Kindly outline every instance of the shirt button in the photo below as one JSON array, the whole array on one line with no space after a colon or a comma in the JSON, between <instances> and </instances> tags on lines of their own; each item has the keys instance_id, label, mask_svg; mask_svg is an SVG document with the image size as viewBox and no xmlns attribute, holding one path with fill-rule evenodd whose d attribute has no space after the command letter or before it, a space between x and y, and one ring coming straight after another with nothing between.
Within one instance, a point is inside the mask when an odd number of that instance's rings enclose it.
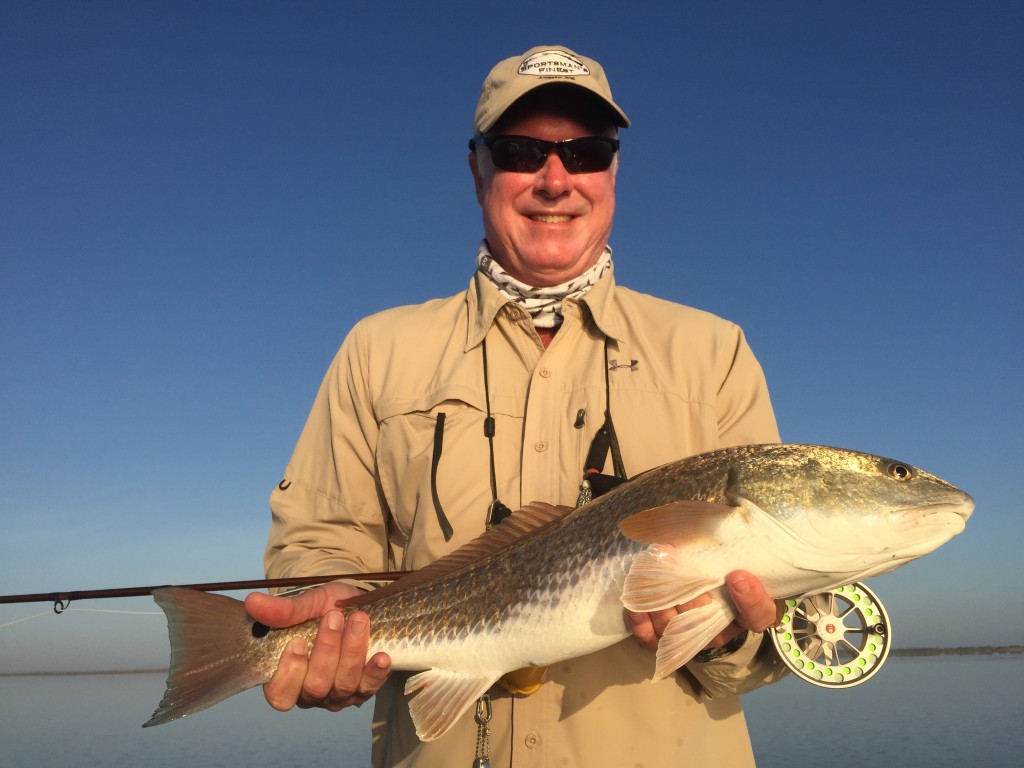
<instances>
[{"instance_id":1,"label":"shirt button","mask_svg":"<svg viewBox=\"0 0 1024 768\"><path fill-rule=\"evenodd\" d=\"M536 732L532 732L525 737L525 745L530 749L534 749L538 747L540 743L540 737Z\"/></svg>"},{"instance_id":2,"label":"shirt button","mask_svg":"<svg viewBox=\"0 0 1024 768\"><path fill-rule=\"evenodd\" d=\"M544 452L547 448L547 443L544 441L539 441L534 444L534 450L537 452Z\"/></svg>"},{"instance_id":3,"label":"shirt button","mask_svg":"<svg viewBox=\"0 0 1024 768\"><path fill-rule=\"evenodd\" d=\"M550 378L552 374L549 368L541 368L538 373L543 378Z\"/></svg>"}]
</instances>

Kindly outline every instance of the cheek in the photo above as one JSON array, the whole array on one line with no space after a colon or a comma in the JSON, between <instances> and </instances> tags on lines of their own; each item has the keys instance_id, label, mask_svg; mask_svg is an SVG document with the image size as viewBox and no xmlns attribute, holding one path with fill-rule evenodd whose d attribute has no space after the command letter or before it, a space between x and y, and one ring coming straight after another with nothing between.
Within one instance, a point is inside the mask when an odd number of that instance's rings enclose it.
<instances>
[{"instance_id":1,"label":"cheek","mask_svg":"<svg viewBox=\"0 0 1024 768\"><path fill-rule=\"evenodd\" d=\"M524 185L511 174L503 174L497 178L484 179L480 195L480 203L484 211L485 219L499 225L505 224L515 218L515 201L518 195L522 194Z\"/></svg>"},{"instance_id":2,"label":"cheek","mask_svg":"<svg viewBox=\"0 0 1024 768\"><path fill-rule=\"evenodd\" d=\"M614 209L615 195L615 176L609 172L589 177L577 177L582 179L576 183L576 190L588 200L595 210L610 211Z\"/></svg>"}]
</instances>

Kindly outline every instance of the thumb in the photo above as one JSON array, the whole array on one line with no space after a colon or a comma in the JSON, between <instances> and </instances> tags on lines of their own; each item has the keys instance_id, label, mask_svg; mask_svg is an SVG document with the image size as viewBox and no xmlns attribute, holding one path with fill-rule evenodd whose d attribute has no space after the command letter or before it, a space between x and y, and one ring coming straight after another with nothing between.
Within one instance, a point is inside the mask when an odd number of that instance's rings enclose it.
<instances>
[{"instance_id":1,"label":"thumb","mask_svg":"<svg viewBox=\"0 0 1024 768\"><path fill-rule=\"evenodd\" d=\"M318 618L334 607L337 597L332 597L332 591L324 587L319 587L302 592L294 597L279 597L257 592L249 594L244 601L246 611L250 617L270 627L287 627L302 623L313 618Z\"/></svg>"},{"instance_id":2,"label":"thumb","mask_svg":"<svg viewBox=\"0 0 1024 768\"><path fill-rule=\"evenodd\" d=\"M726 584L738 613L736 623L743 627L757 632L761 632L777 623L778 613L776 604L758 579L747 571L735 571L727 575Z\"/></svg>"}]
</instances>

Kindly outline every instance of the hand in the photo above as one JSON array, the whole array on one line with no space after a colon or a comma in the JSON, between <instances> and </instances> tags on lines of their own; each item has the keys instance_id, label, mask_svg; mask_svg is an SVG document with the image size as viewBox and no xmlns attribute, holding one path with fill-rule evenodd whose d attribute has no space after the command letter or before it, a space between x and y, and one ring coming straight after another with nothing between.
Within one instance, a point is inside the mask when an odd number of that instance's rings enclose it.
<instances>
[{"instance_id":1,"label":"hand","mask_svg":"<svg viewBox=\"0 0 1024 768\"><path fill-rule=\"evenodd\" d=\"M264 694L271 707L282 712L297 705L301 708L320 707L335 711L354 705L358 706L373 696L386 680L391 670L391 661L386 653L378 653L368 660L369 618L362 612L353 612L346 620L335 603L360 592L356 587L338 583L330 583L308 590L296 597L277 597L254 592L245 598L245 607L251 617L271 627L288 627L317 617L323 616L312 650L307 654L307 644L300 639L293 639L283 653L277 670L271 680L264 685Z\"/></svg>"},{"instance_id":2,"label":"hand","mask_svg":"<svg viewBox=\"0 0 1024 768\"><path fill-rule=\"evenodd\" d=\"M706 649L721 647L745 630L761 632L776 624L781 617L784 606L775 602L768 594L759 580L747 571L734 571L726 576L726 585L738 613L737 619L707 644ZM630 629L644 647L652 651L657 649L658 643L671 619L682 612L711 602L711 597L705 594L685 604L653 613L637 613L626 611L627 622Z\"/></svg>"}]
</instances>

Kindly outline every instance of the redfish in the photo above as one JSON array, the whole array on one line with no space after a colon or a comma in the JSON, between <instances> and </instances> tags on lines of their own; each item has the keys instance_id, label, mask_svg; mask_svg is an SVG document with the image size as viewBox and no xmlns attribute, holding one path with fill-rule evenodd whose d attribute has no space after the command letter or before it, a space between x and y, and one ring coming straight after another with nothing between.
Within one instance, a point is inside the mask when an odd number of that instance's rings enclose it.
<instances>
[{"instance_id":1,"label":"redfish","mask_svg":"<svg viewBox=\"0 0 1024 768\"><path fill-rule=\"evenodd\" d=\"M678 615L667 627L652 665L652 679L661 679L687 662L736 617L723 581L736 568L753 572L775 598L800 597L890 571L935 549L963 530L974 508L973 498L956 487L906 463L831 447L775 444L729 448L695 456L645 472L576 510L534 502L435 564L339 605L343 611L364 610L371 619L370 653L387 652L395 669L417 671L406 684L412 718L422 741L437 739L505 673L544 666L599 650L629 637L622 610L653 611L682 604L708 592L712 602ZM239 600L179 588L155 590L154 597L167 616L172 653L166 694L147 726L158 725L193 713L270 679L290 639L302 636L311 647L319 623L316 619L290 628L270 629L250 619Z\"/></svg>"}]
</instances>

